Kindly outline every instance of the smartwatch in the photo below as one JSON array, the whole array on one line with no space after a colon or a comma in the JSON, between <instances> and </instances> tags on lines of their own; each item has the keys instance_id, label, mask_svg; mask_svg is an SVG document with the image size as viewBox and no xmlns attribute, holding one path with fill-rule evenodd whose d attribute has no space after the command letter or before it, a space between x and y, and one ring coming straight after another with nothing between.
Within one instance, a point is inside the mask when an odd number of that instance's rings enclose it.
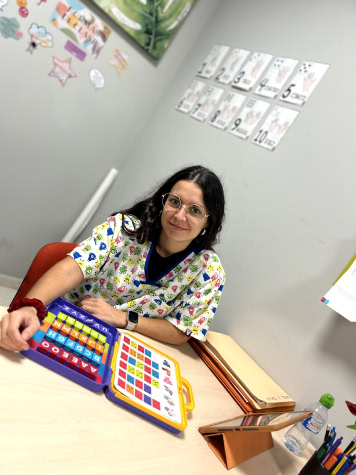
<instances>
[{"instance_id":1,"label":"smartwatch","mask_svg":"<svg viewBox=\"0 0 356 475\"><path fill-rule=\"evenodd\" d=\"M126 329L130 331L134 330L134 329L138 323L138 317L139 317L138 313L137 313L133 311L128 311L127 318L127 324L125 328Z\"/></svg>"}]
</instances>

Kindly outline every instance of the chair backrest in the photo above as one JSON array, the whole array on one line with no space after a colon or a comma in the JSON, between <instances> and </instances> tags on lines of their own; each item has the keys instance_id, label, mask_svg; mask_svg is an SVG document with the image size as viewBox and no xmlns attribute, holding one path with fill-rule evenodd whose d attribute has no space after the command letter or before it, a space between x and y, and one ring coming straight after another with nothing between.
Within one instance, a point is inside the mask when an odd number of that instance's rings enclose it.
<instances>
[{"instance_id":1,"label":"chair backrest","mask_svg":"<svg viewBox=\"0 0 356 475\"><path fill-rule=\"evenodd\" d=\"M66 255L74 249L78 245L73 243L55 242L46 245L40 249L36 255L25 276L23 281L18 290L13 300L13 302L18 299L25 297L28 292L41 276L55 264L66 257Z\"/></svg>"}]
</instances>

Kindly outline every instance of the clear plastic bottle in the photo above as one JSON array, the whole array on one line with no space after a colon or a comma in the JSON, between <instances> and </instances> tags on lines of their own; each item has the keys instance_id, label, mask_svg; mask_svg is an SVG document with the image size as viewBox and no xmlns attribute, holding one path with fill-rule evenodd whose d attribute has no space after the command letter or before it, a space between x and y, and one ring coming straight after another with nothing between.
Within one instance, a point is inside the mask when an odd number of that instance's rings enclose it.
<instances>
[{"instance_id":1,"label":"clear plastic bottle","mask_svg":"<svg viewBox=\"0 0 356 475\"><path fill-rule=\"evenodd\" d=\"M313 414L309 417L293 425L285 434L283 438L283 442L288 449L296 455L300 455L304 449L305 449L313 434L318 434L327 421L328 417L328 411L334 404L335 398L327 392L326 394L322 395L319 401L308 405L304 410L312 410Z\"/></svg>"}]
</instances>

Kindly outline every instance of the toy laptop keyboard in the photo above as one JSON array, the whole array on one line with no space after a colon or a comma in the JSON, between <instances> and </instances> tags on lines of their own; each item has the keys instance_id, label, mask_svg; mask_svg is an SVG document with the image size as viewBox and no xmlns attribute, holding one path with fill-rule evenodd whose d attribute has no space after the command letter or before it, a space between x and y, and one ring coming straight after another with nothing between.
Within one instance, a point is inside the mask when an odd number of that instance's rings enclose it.
<instances>
[{"instance_id":1,"label":"toy laptop keyboard","mask_svg":"<svg viewBox=\"0 0 356 475\"><path fill-rule=\"evenodd\" d=\"M47 307L48 315L43 321L40 328L29 341L30 349L21 353L27 357L78 383L95 392L103 390L109 399L129 409L163 427L175 433L179 433L187 427L186 412L192 411L194 407L193 393L190 384L181 376L178 362L149 345L125 332L121 331L59 297ZM183 386L189 395L188 404L184 399Z\"/></svg>"}]
</instances>

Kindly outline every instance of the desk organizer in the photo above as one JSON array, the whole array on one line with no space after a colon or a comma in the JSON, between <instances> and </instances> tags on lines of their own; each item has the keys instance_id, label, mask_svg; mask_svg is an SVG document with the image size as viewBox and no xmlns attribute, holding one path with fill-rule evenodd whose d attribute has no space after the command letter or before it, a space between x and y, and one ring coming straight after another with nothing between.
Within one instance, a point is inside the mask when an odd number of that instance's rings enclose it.
<instances>
[{"instance_id":1,"label":"desk organizer","mask_svg":"<svg viewBox=\"0 0 356 475\"><path fill-rule=\"evenodd\" d=\"M299 475L326 475L330 474L329 470L326 469L320 462L316 457L317 451L316 451L299 473Z\"/></svg>"},{"instance_id":2,"label":"desk organizer","mask_svg":"<svg viewBox=\"0 0 356 475\"><path fill-rule=\"evenodd\" d=\"M48 315L43 321L40 328L29 341L30 349L21 353L27 357L95 392L103 391L108 399L127 408L174 433L182 432L187 426L187 412L194 410L194 401L191 385L181 376L178 362L172 358L131 335L112 326L59 297L47 307ZM184 401L183 386L189 397L189 402Z\"/></svg>"}]
</instances>

